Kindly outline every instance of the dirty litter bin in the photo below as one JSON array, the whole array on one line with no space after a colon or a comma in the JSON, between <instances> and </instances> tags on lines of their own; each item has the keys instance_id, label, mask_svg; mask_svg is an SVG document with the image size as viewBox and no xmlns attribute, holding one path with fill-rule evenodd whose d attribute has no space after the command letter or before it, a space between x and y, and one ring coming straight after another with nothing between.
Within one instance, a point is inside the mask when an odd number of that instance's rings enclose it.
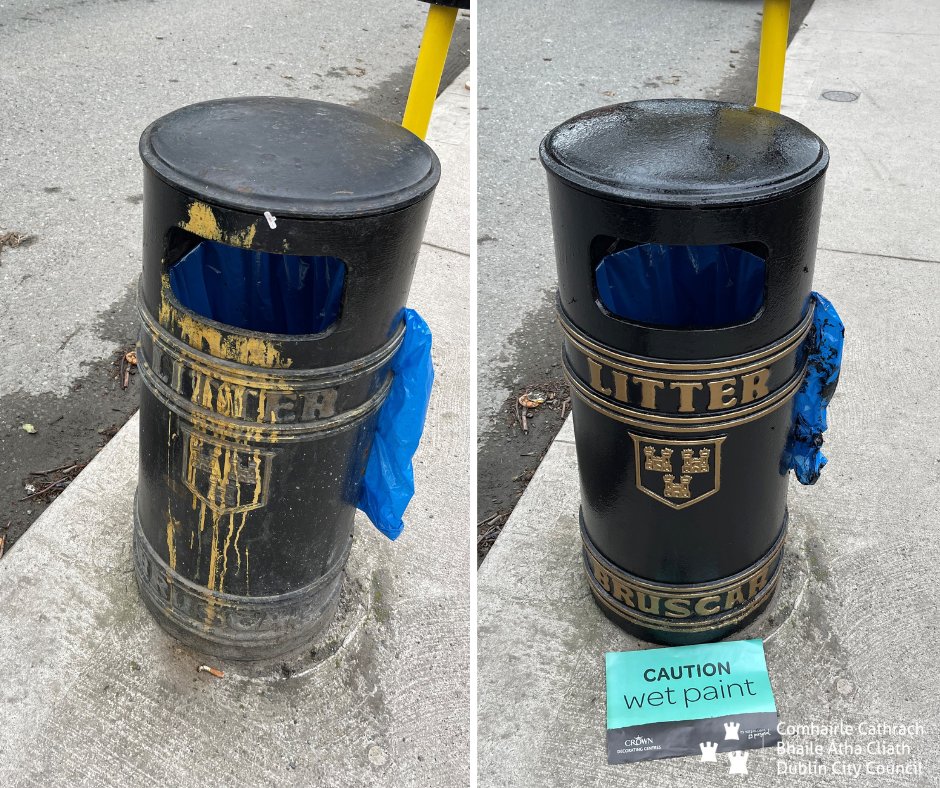
<instances>
[{"instance_id":1,"label":"dirty litter bin","mask_svg":"<svg viewBox=\"0 0 940 788\"><path fill-rule=\"evenodd\" d=\"M246 659L280 655L308 642L330 622L336 609L377 418L395 382L393 366L406 334L404 308L440 167L433 150L408 131L363 112L323 102L284 98L238 98L205 102L180 109L154 122L141 137L140 151L144 164L144 244L138 303L141 321L139 365L143 380L140 414L140 469L134 521L135 568L141 596L162 627L187 644L216 656Z\"/></svg>"},{"instance_id":2,"label":"dirty litter bin","mask_svg":"<svg viewBox=\"0 0 940 788\"><path fill-rule=\"evenodd\" d=\"M797 395L808 398L822 420L838 374L842 326L828 302L812 292L814 257L828 151L817 135L785 116L755 108L701 100L650 100L605 107L572 118L548 133L541 146L541 159L547 171L558 273L558 317L564 340L563 363L571 389L581 489L581 534L587 579L597 603L608 617L639 637L669 644L686 644L718 639L746 625L767 605L779 581L787 521L787 475L802 458L818 477L822 426L806 437L794 434Z\"/></svg>"}]
</instances>

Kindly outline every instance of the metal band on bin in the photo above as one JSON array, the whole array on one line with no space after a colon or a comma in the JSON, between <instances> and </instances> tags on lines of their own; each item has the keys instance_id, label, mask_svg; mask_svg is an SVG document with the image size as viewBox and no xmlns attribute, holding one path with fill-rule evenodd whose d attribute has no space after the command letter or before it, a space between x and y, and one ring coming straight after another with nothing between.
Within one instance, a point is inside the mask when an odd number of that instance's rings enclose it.
<instances>
[{"instance_id":1,"label":"metal band on bin","mask_svg":"<svg viewBox=\"0 0 940 788\"><path fill-rule=\"evenodd\" d=\"M400 324L390 340L375 352L351 365L289 372L279 370L277 376L221 360L197 350L175 337L157 323L139 301L137 305L143 328L152 341L151 355L148 359L143 342L138 365L145 383L157 399L187 422L211 425L215 433L231 438L245 438L246 428L251 430L251 439L258 441L299 439L315 433L331 433L354 425L380 407L387 395L391 382L390 374L377 391L361 404L342 412L322 407L323 391L335 398L335 386L372 373L389 362L402 344L405 324ZM256 406L254 412L246 412L243 404L241 418L229 417L217 407L204 407L195 395L188 396L181 390L185 371L200 379L203 391L209 391L214 384L239 391L243 403L251 400L247 395L254 393L258 402L273 396L289 396L294 399L315 396L319 398L319 408L303 408L313 417L287 422L274 422L265 418L266 414ZM165 358L176 372L167 382L157 371Z\"/></svg>"},{"instance_id":2,"label":"metal band on bin","mask_svg":"<svg viewBox=\"0 0 940 788\"><path fill-rule=\"evenodd\" d=\"M169 353L191 366L200 367L209 372L218 373L227 381L252 385L252 381L270 381L272 373L269 369L257 368L215 357L199 350L175 336L159 323L145 307L140 289L138 289L137 310L147 331L155 340L159 339ZM402 320L386 343L375 351L348 364L297 370L286 368L278 369L276 373L278 379L290 383L315 382L320 387L348 382L375 371L394 356L404 339L405 326ZM193 315L200 321L209 324L215 322L201 316ZM183 308L174 298L172 306L183 312ZM227 333L237 333L232 327L224 326Z\"/></svg>"},{"instance_id":3,"label":"metal band on bin","mask_svg":"<svg viewBox=\"0 0 940 788\"><path fill-rule=\"evenodd\" d=\"M756 351L738 356L719 359L678 362L625 354L600 344L579 330L568 318L559 304L556 310L559 325L569 338L588 353L594 354L614 365L620 365L629 370L631 365L638 367L646 374L660 373L671 377L686 371L696 374L714 374L715 370L736 370L738 373L770 363L794 349L804 340L812 327L815 305L812 301L810 307L796 328L775 342Z\"/></svg>"},{"instance_id":4,"label":"metal band on bin","mask_svg":"<svg viewBox=\"0 0 940 788\"><path fill-rule=\"evenodd\" d=\"M300 642L307 638L310 625L316 625L323 603L336 593L352 545L351 540L334 563L316 580L306 586L281 595L252 597L221 593L192 582L170 568L143 536L135 495L133 550L139 588L148 600L166 613L169 626L178 637L185 634L210 640L218 645L259 648L274 647L284 639L286 632L301 632ZM202 617L207 607L213 611L213 619L219 626L214 628L205 626Z\"/></svg>"},{"instance_id":5,"label":"metal band on bin","mask_svg":"<svg viewBox=\"0 0 940 788\"><path fill-rule=\"evenodd\" d=\"M675 362L621 354L595 343L576 329L559 309L558 316L567 341L598 373L605 366L621 376L625 388L628 374L663 389L668 381L675 381L674 386L695 386L702 390L704 381L721 382L753 375L755 370L769 373L774 364L793 363L812 325L813 313L812 307L797 327L779 341L746 355L714 361ZM745 404L685 415L678 412L665 412L622 404L615 399L613 390L600 386L598 380L593 388L575 370L568 353L563 353L564 371L574 394L592 409L619 422L657 432L676 433L693 433L730 428L758 419L787 403L802 383L805 372L805 360L774 389L764 384L766 392Z\"/></svg>"},{"instance_id":6,"label":"metal band on bin","mask_svg":"<svg viewBox=\"0 0 940 788\"><path fill-rule=\"evenodd\" d=\"M684 585L655 583L626 572L603 557L593 544L582 523L581 533L585 566L590 588L598 602L616 615L634 624L666 632L699 632L727 627L749 616L772 596L779 581L781 560L786 532L786 523L769 551L759 560L738 574L712 582Z\"/></svg>"}]
</instances>

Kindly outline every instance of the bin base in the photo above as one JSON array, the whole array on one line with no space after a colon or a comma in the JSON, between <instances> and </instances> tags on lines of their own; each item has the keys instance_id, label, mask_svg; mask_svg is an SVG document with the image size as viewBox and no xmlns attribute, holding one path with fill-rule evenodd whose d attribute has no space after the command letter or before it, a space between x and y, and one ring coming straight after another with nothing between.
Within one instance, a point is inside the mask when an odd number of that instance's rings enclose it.
<instances>
[{"instance_id":1,"label":"bin base","mask_svg":"<svg viewBox=\"0 0 940 788\"><path fill-rule=\"evenodd\" d=\"M332 621L337 611L348 550L330 572L309 585L282 595L258 597L239 596L215 592L188 580L172 569L154 550L145 537L138 516L135 497L133 546L136 578L141 597L159 625L169 634L186 645L210 655L230 660L256 660L284 656L313 641Z\"/></svg>"},{"instance_id":2,"label":"bin base","mask_svg":"<svg viewBox=\"0 0 940 788\"><path fill-rule=\"evenodd\" d=\"M718 640L743 628L753 621L769 604L779 583L788 516L785 514L783 525L773 546L763 557L739 573L722 579L690 584L663 584L633 575L614 565L601 554L589 537L581 516L581 531L585 569L590 589L598 606L608 618L629 633L644 640L669 645L687 645Z\"/></svg>"}]
</instances>

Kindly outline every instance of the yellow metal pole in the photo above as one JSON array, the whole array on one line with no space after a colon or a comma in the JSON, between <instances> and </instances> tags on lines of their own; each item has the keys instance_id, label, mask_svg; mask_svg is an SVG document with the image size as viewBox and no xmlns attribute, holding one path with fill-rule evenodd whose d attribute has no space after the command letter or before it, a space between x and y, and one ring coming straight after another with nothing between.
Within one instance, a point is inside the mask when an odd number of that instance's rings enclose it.
<instances>
[{"instance_id":1,"label":"yellow metal pole","mask_svg":"<svg viewBox=\"0 0 940 788\"><path fill-rule=\"evenodd\" d=\"M403 126L422 139L426 136L431 114L443 71L445 61L457 15L458 9L437 5L432 3L429 8L428 15L402 122Z\"/></svg>"},{"instance_id":2,"label":"yellow metal pole","mask_svg":"<svg viewBox=\"0 0 940 788\"><path fill-rule=\"evenodd\" d=\"M780 111L783 86L785 60L789 28L790 0L764 0L763 17L760 45L756 106L776 112Z\"/></svg>"}]
</instances>

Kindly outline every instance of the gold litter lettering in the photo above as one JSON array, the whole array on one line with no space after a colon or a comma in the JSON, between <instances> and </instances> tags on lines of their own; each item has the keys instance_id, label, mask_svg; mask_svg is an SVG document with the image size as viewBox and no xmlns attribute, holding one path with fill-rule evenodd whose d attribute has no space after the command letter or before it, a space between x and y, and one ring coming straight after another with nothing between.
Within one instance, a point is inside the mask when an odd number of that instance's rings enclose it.
<instances>
[{"instance_id":1,"label":"gold litter lettering","mask_svg":"<svg viewBox=\"0 0 940 788\"><path fill-rule=\"evenodd\" d=\"M770 384L772 369L768 367L739 375L707 380L672 380L658 377L646 377L608 366L596 358L585 355L589 388L601 395L610 397L622 404L638 406L645 409L686 414L721 411L739 405L746 405L766 398L773 394Z\"/></svg>"}]
</instances>

